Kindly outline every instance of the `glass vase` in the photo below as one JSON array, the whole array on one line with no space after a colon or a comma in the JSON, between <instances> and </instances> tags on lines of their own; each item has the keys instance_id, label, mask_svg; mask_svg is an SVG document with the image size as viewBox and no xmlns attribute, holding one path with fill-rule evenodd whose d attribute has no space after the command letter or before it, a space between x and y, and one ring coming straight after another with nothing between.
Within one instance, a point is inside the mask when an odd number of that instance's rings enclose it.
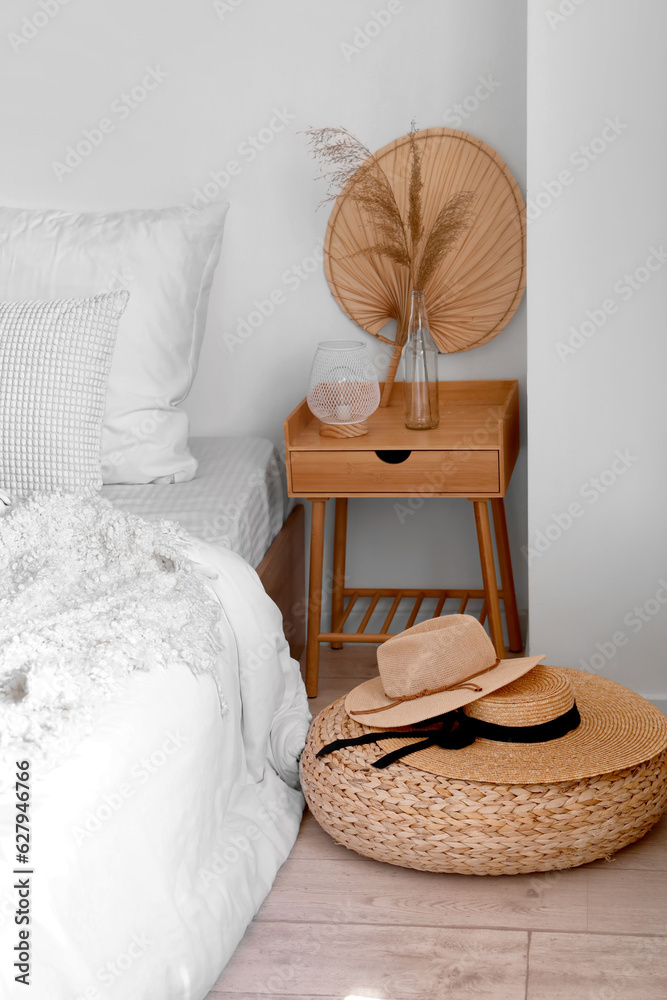
<instances>
[{"instance_id":1,"label":"glass vase","mask_svg":"<svg viewBox=\"0 0 667 1000\"><path fill-rule=\"evenodd\" d=\"M439 414L437 361L438 351L429 329L425 301L425 294L423 290L412 290L411 309L406 340L403 351L405 426L410 429L431 429L438 426Z\"/></svg>"}]
</instances>

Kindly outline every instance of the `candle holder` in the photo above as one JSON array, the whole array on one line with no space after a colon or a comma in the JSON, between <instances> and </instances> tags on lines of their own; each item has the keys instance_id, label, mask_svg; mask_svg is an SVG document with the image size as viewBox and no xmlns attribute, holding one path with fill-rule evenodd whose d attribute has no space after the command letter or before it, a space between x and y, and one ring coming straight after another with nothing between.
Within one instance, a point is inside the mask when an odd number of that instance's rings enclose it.
<instances>
[{"instance_id":1,"label":"candle holder","mask_svg":"<svg viewBox=\"0 0 667 1000\"><path fill-rule=\"evenodd\" d=\"M351 437L360 436L368 432L367 418L378 408L380 401L380 391L377 377L364 343L356 341L328 341L319 343L311 369L307 399L311 412L321 421L320 432L321 436L340 437Z\"/></svg>"}]
</instances>

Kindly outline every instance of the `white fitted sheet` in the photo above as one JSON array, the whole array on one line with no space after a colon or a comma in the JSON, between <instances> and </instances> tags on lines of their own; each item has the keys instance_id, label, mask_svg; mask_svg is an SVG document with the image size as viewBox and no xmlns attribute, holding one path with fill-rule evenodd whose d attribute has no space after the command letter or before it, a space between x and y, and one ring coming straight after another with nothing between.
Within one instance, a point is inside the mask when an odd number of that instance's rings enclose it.
<instances>
[{"instance_id":1,"label":"white fitted sheet","mask_svg":"<svg viewBox=\"0 0 667 1000\"><path fill-rule=\"evenodd\" d=\"M265 438L249 437L193 437L188 444L199 465L195 479L181 484L111 485L103 487L101 494L121 509L153 521L164 519L176 521L191 534L206 542L220 544L242 556L252 566L256 568L283 524L292 504L287 496L285 467L274 444Z\"/></svg>"}]
</instances>

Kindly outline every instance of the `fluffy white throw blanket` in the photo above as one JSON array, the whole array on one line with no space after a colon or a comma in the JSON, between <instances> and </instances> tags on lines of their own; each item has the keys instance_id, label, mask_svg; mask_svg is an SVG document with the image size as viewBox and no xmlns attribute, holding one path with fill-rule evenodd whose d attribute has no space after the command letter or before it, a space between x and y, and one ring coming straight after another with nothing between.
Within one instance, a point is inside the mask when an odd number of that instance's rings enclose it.
<instances>
[{"instance_id":1,"label":"fluffy white throw blanket","mask_svg":"<svg viewBox=\"0 0 667 1000\"><path fill-rule=\"evenodd\" d=\"M116 509L104 499L53 494L32 496L0 520L0 757L27 758L42 772L58 763L91 730L97 712L134 670L148 670L185 662L194 672L209 671L217 681L216 661L220 650L219 621L222 609L200 574L192 571L187 555L189 538L171 522L152 524Z\"/></svg>"}]
</instances>

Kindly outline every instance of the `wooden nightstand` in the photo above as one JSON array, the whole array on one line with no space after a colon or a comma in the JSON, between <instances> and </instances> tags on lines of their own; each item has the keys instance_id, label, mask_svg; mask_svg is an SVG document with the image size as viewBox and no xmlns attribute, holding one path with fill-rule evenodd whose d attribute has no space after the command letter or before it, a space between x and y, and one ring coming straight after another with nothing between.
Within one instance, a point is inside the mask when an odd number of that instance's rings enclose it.
<instances>
[{"instance_id":1,"label":"wooden nightstand","mask_svg":"<svg viewBox=\"0 0 667 1000\"><path fill-rule=\"evenodd\" d=\"M482 621L488 612L490 634L499 658L505 655L499 600L503 598L510 650L519 652L522 648L503 499L519 452L518 384L516 380L452 382L439 384L440 422L436 430L410 431L403 424L403 384L395 383L390 406L378 409L369 419L369 434L360 437L339 439L319 436L319 423L303 400L285 421L286 458L289 496L305 497L312 503L306 673L306 685L309 696L317 696L320 642L329 642L337 649L345 642L381 642L391 637L389 627L403 597L415 601L406 627L413 624L423 599L435 597L439 600L433 617L439 616L447 596L460 598L459 611L463 611L470 597L484 597ZM344 586L348 497L415 497L468 498L474 507L483 582L483 590L412 590L349 588ZM322 576L325 504L330 497L336 497L331 615L331 632L321 633ZM369 596L371 600L357 633L344 633L342 628L358 598ZM364 631L381 597L393 597L393 604L378 634ZM498 588L488 507L491 502L502 589Z\"/></svg>"}]
</instances>

